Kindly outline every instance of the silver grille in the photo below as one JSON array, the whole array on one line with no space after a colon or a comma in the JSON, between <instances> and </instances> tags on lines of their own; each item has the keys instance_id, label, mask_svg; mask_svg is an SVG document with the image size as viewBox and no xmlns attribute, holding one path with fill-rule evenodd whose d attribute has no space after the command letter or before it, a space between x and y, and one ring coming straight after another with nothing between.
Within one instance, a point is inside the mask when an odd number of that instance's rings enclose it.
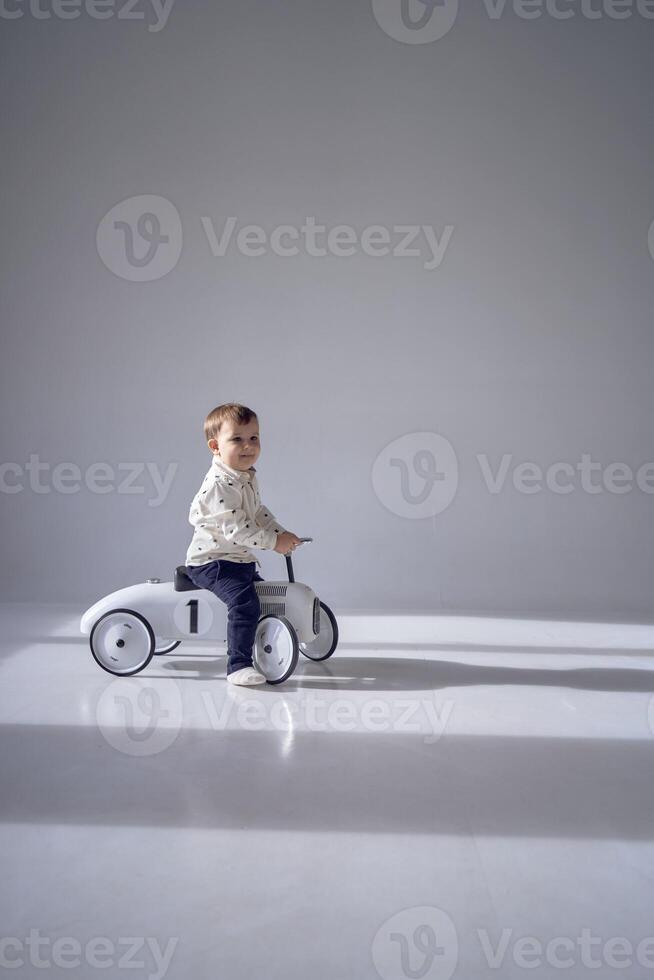
<instances>
[{"instance_id":1,"label":"silver grille","mask_svg":"<svg viewBox=\"0 0 654 980\"><path fill-rule=\"evenodd\" d=\"M287 592L287 585L283 584L268 584L264 582L256 583L256 590L259 596L281 596L285 597Z\"/></svg>"},{"instance_id":2,"label":"silver grille","mask_svg":"<svg viewBox=\"0 0 654 980\"><path fill-rule=\"evenodd\" d=\"M285 603L281 602L273 602L261 601L260 604L261 611L260 615L263 616L269 615L278 616L285 616L286 612L285 607Z\"/></svg>"}]
</instances>

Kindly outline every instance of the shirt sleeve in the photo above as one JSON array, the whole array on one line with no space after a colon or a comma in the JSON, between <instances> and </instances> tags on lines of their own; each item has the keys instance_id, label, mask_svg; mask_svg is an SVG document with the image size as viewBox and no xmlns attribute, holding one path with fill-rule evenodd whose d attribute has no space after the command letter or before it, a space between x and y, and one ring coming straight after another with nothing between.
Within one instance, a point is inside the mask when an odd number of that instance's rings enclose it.
<instances>
[{"instance_id":1,"label":"shirt sleeve","mask_svg":"<svg viewBox=\"0 0 654 980\"><path fill-rule=\"evenodd\" d=\"M197 501L191 508L188 521L195 526L204 526L210 529L215 528L227 542L249 547L273 550L277 542L277 534L272 527L260 527L248 517L242 506L242 492L237 486L214 479L213 484L199 494Z\"/></svg>"},{"instance_id":2,"label":"shirt sleeve","mask_svg":"<svg viewBox=\"0 0 654 980\"><path fill-rule=\"evenodd\" d=\"M258 525L265 529L274 531L278 533L285 533L285 530L272 512L267 506L262 504L257 511L255 516Z\"/></svg>"}]
</instances>

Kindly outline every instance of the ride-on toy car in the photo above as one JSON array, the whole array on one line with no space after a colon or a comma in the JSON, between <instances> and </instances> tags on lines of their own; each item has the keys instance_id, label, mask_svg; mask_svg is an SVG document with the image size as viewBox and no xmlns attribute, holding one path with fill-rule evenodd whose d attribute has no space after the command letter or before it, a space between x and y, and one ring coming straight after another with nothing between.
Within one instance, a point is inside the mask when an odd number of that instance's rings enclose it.
<instances>
[{"instance_id":1,"label":"ride-on toy car","mask_svg":"<svg viewBox=\"0 0 654 980\"><path fill-rule=\"evenodd\" d=\"M208 590L197 587L187 575L185 565L176 567L173 581L162 582L156 577L114 592L99 600L83 614L80 625L81 633L88 635L92 654L99 666L110 673L121 676L133 675L143 670L154 656L170 653L182 642L196 639L227 642L227 608L224 602ZM291 676L298 662L299 652L315 662L325 660L333 654L338 642L338 627L333 613L308 586L295 581L291 556L286 554L288 581L258 581L254 583L260 601L261 613L256 630L252 661L270 684L279 684Z\"/></svg>"}]
</instances>

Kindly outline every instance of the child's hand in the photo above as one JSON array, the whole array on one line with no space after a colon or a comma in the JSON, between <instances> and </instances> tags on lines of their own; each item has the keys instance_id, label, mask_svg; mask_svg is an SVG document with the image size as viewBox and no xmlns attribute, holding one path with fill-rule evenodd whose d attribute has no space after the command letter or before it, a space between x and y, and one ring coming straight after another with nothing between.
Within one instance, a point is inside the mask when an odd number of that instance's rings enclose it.
<instances>
[{"instance_id":1,"label":"child's hand","mask_svg":"<svg viewBox=\"0 0 654 980\"><path fill-rule=\"evenodd\" d=\"M302 542L298 536L291 532L284 532L278 535L274 551L284 555L291 553Z\"/></svg>"}]
</instances>

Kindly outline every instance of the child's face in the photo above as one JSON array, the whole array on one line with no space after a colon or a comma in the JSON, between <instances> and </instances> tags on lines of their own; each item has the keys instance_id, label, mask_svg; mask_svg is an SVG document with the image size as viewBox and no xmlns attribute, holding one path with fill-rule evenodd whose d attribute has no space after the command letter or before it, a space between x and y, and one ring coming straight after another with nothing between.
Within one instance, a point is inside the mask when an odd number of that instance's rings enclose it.
<instances>
[{"instance_id":1,"label":"child's face","mask_svg":"<svg viewBox=\"0 0 654 980\"><path fill-rule=\"evenodd\" d=\"M222 424L217 440L210 440L209 445L213 452L227 465L235 469L245 471L254 465L260 453L259 424L255 419L246 424L240 424L227 421Z\"/></svg>"}]
</instances>

